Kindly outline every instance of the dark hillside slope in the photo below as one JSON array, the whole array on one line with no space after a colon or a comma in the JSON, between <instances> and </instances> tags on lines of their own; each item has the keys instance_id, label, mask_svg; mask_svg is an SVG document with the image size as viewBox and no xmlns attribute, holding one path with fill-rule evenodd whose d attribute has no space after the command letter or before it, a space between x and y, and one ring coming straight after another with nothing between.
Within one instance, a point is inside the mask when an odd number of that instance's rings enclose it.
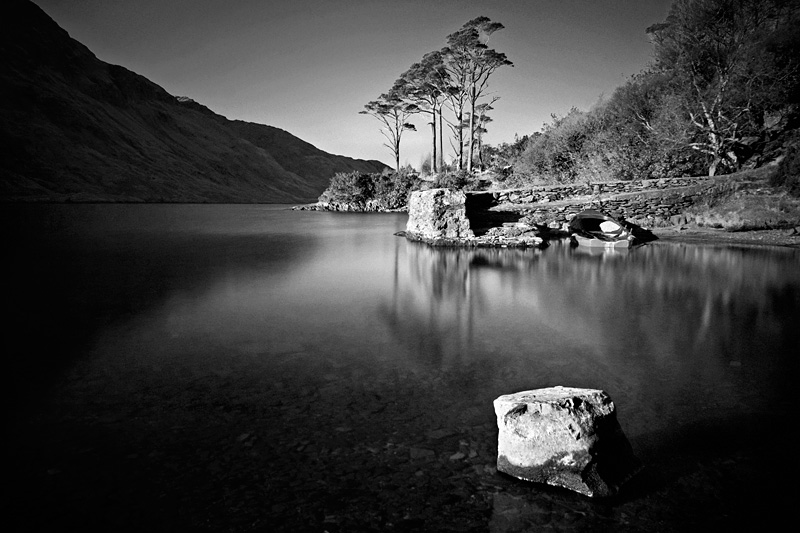
<instances>
[{"instance_id":1,"label":"dark hillside slope","mask_svg":"<svg viewBox=\"0 0 800 533\"><path fill-rule=\"evenodd\" d=\"M315 201L335 172L356 170L375 173L387 168L381 163L328 154L282 130L268 126L230 120L189 99L172 96L156 84L124 68L98 60L91 51L71 37L34 4L26 0L6 0L0 3L0 145L4 154L0 161L0 199L10 201L266 202L273 203Z\"/></svg>"}]
</instances>

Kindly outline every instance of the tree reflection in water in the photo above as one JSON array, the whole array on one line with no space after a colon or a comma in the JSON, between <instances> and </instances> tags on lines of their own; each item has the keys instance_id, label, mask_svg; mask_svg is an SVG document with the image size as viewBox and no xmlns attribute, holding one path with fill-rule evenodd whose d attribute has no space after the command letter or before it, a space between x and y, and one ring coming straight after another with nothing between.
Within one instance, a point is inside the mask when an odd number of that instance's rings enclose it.
<instances>
[{"instance_id":1,"label":"tree reflection in water","mask_svg":"<svg viewBox=\"0 0 800 533\"><path fill-rule=\"evenodd\" d=\"M35 388L22 385L28 397L39 396L35 417L17 417L9 432L22 484L12 483L21 503L11 502L36 531L89 521L114 531L209 529L251 531L256 523L271 531L457 530L462 531L598 530L680 531L740 526L740 517L780 516L794 494L780 491L780 479L796 479L796 461L782 460L797 442L793 411L800 329L800 251L717 248L657 244L627 251L594 251L554 243L547 249L436 249L393 236L405 223L403 216L286 212L261 206L64 206L54 211L81 215L53 234L53 207L43 205L16 219L34 239L11 255L15 282L9 302L25 302L9 330L38 374L37 351L65 361ZM625 500L606 504L510 480L495 471L497 430L491 401L502 393L561 384L606 389L617 405L620 423L647 469Z\"/></svg>"},{"instance_id":2,"label":"tree reflection in water","mask_svg":"<svg viewBox=\"0 0 800 533\"><path fill-rule=\"evenodd\" d=\"M694 424L706 420L729 421L747 413L762 412L781 399L790 385L784 362L800 344L796 322L800 316L800 272L797 251L744 249L670 245L652 245L630 250L586 250L556 243L546 250L435 248L414 243L398 243L395 254L394 292L381 311L397 342L404 343L412 356L440 371L490 359L482 379L509 392L522 387L572 385L605 388L622 408L622 420L634 437L650 435L644 444L676 425ZM493 375L489 368L504 368Z\"/></svg>"}]
</instances>

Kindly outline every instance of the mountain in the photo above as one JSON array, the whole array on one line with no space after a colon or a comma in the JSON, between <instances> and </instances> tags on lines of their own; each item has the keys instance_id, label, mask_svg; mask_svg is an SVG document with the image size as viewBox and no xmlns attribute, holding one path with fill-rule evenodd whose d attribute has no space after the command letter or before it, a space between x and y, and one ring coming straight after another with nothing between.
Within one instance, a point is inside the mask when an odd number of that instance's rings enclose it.
<instances>
[{"instance_id":1,"label":"mountain","mask_svg":"<svg viewBox=\"0 0 800 533\"><path fill-rule=\"evenodd\" d=\"M88 48L73 39L36 5L26 0L3 0L0 4L0 120L0 199L7 201L238 202L291 203L315 201L336 172L379 172L387 168L382 162L359 160L324 152L281 129L253 123L229 120L188 98L174 96L146 78L122 67L100 61Z\"/></svg>"}]
</instances>

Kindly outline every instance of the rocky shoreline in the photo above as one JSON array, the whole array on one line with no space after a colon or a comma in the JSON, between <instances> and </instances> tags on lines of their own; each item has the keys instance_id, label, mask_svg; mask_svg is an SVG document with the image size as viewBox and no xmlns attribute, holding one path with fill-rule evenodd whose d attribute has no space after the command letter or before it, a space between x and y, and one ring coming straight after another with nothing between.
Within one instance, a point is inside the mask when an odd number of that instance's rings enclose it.
<instances>
[{"instance_id":1,"label":"rocky shoreline","mask_svg":"<svg viewBox=\"0 0 800 533\"><path fill-rule=\"evenodd\" d=\"M407 231L401 231L394 234L416 242L422 242L435 247L509 248L528 248L532 247L541 248L548 246L547 240L543 238L540 232L535 228L522 224L517 226L498 228L483 235L459 238L439 237L430 237Z\"/></svg>"},{"instance_id":2,"label":"rocky shoreline","mask_svg":"<svg viewBox=\"0 0 800 533\"><path fill-rule=\"evenodd\" d=\"M291 207L295 210L304 210L338 212L409 212L409 222L405 231L398 231L395 235L436 247L505 248L546 248L549 241L569 238L569 232L557 220L543 225L535 216L518 213L498 212L496 206L486 209L469 209L467 196L461 192L437 189L412 193L407 209L390 210L367 208L375 206L337 205L319 202ZM680 224L649 229L633 225L647 237L638 239L638 243L651 242L749 247L760 246L773 246L793 248L800 248L800 226L786 228L733 231L705 226L683 220Z\"/></svg>"},{"instance_id":3,"label":"rocky shoreline","mask_svg":"<svg viewBox=\"0 0 800 533\"><path fill-rule=\"evenodd\" d=\"M750 230L733 232L720 229L704 227L692 225L693 226L676 226L658 229L656 235L659 239L654 242L731 246L757 247L766 246L771 246L795 248L800 248L800 226L788 229Z\"/></svg>"},{"instance_id":4,"label":"rocky shoreline","mask_svg":"<svg viewBox=\"0 0 800 533\"><path fill-rule=\"evenodd\" d=\"M389 213L406 212L407 208L393 209L388 209L381 207L376 204L361 205L347 204L334 204L326 202L316 202L314 203L292 206L292 210L311 211L345 212L358 213Z\"/></svg>"},{"instance_id":5,"label":"rocky shoreline","mask_svg":"<svg viewBox=\"0 0 800 533\"><path fill-rule=\"evenodd\" d=\"M800 248L800 229L782 230L753 230L734 232L697 226L676 226L674 227L660 228L653 232L655 239L648 244L686 244L712 246L760 247L773 247ZM507 237L492 237L469 239L427 239L401 231L394 234L416 242L422 242L434 247L515 248L546 248L549 241L569 238L562 232L551 232L544 242L534 242Z\"/></svg>"}]
</instances>

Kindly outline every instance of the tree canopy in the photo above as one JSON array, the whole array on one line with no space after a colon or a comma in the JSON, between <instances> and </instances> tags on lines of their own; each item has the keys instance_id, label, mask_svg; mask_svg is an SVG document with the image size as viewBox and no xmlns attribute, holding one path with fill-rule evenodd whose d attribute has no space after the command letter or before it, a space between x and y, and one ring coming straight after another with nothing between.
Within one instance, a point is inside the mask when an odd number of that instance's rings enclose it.
<instances>
[{"instance_id":1,"label":"tree canopy","mask_svg":"<svg viewBox=\"0 0 800 533\"><path fill-rule=\"evenodd\" d=\"M714 175L719 169L730 170L738 169L751 144L764 134L765 114L784 112L791 92L797 89L797 56L790 58L776 48L779 42L797 50L798 3L783 0L675 0L665 22L647 28L654 42L655 72L666 73L673 79L671 84L693 136L687 146L706 155L709 175Z\"/></svg>"},{"instance_id":2,"label":"tree canopy","mask_svg":"<svg viewBox=\"0 0 800 533\"><path fill-rule=\"evenodd\" d=\"M574 109L564 117L555 116L540 132L529 137L524 148L513 156L495 153L496 159L513 161L515 173L523 181L562 182L566 181L671 177L689 174L715 174L759 166L782 156L799 137L794 134L800 121L800 14L799 0L675 0L665 20L646 29L654 48L652 65L631 77L607 99L587 112Z\"/></svg>"},{"instance_id":3,"label":"tree canopy","mask_svg":"<svg viewBox=\"0 0 800 533\"><path fill-rule=\"evenodd\" d=\"M365 109L359 113L371 115L381 121L382 125L381 132L387 142L383 144L389 149L394 157L396 165L396 171L400 171L400 145L403 132L407 130L415 131L416 127L408 121L410 116L418 112L416 105L407 103L399 92L394 89L388 93L382 94L377 100L371 101L365 105Z\"/></svg>"},{"instance_id":4,"label":"tree canopy","mask_svg":"<svg viewBox=\"0 0 800 533\"><path fill-rule=\"evenodd\" d=\"M483 136L490 125L492 108L499 96L488 91L490 76L500 68L514 65L504 54L490 47L489 40L504 26L485 17L474 18L446 37L443 48L428 53L402 73L385 95L367 105L364 112L382 120L382 131L399 169L401 133L414 128L409 119L414 113L427 118L431 133L431 171L440 173L445 167L445 131L449 131L453 157L451 169L471 171L476 164L492 163L519 182L550 182L671 177L692 174L713 175L763 165L787 153L800 153L791 147L800 141L797 131L800 115L800 0L674 0L665 19L641 30L649 34L653 48L652 63L588 111L573 109L564 116L552 115L552 121L537 132L494 147L483 144Z\"/></svg>"},{"instance_id":5,"label":"tree canopy","mask_svg":"<svg viewBox=\"0 0 800 533\"><path fill-rule=\"evenodd\" d=\"M446 45L441 50L429 52L400 75L387 95L367 104L362 112L379 118L384 124L382 131L389 141L388 146L395 158L398 170L401 132L409 126L406 120L411 114L420 113L429 116L432 135L432 155L431 168L435 171L441 168L443 160L443 126L445 121L453 134L453 145L456 151L458 169L472 169L481 135L490 120L487 113L489 108L480 104L481 99L486 97L489 76L501 66L514 66L503 54L488 47L489 36L504 28L502 24L492 21L486 17L479 17L469 21L458 30L447 36ZM452 116L445 118L445 107L451 112Z\"/></svg>"}]
</instances>

